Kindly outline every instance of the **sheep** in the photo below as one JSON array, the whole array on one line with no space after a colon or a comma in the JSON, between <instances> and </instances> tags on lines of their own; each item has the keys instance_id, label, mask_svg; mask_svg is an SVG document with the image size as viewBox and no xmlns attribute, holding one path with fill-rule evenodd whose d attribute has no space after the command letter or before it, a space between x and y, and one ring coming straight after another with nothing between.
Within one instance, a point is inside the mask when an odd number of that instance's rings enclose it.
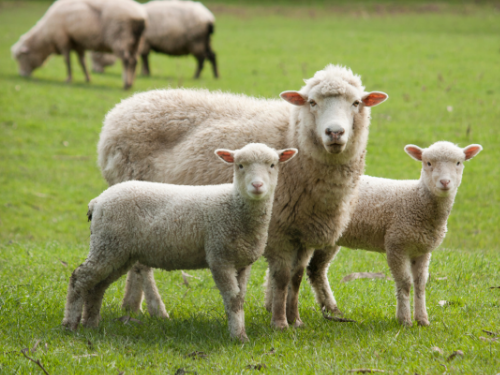
<instances>
[{"instance_id":1,"label":"sheep","mask_svg":"<svg viewBox=\"0 0 500 375\"><path fill-rule=\"evenodd\" d=\"M314 250L334 244L347 224L357 192L356 185L364 171L365 155L371 107L381 103L387 99L387 94L380 92L365 92L360 78L345 67L330 65L313 76L300 91L286 91L280 94L285 102L203 90L174 89L145 92L124 100L106 115L98 146L98 162L104 177L110 185L132 179L183 184L201 185L223 183L231 180L228 172L208 162L207 145L219 144L223 147L235 149L249 142L263 142L277 149L296 147L300 150L299 156L281 169L270 227L269 241L264 254L271 270L270 286L275 296L265 304L272 312L272 325L280 330L288 327L288 321L296 326L302 325L298 312L298 293L303 271ZM143 284L154 280L151 269L138 265L128 275L123 307L135 311L140 310ZM148 305L158 306L160 301L147 300ZM161 311L152 312L161 317Z\"/></svg>"},{"instance_id":2,"label":"sheep","mask_svg":"<svg viewBox=\"0 0 500 375\"><path fill-rule=\"evenodd\" d=\"M367 176L363 176L359 184L358 203L347 228L334 246L322 250L326 255L323 263L307 270L308 275L315 290L320 306L336 305L327 280L327 272L329 263L343 246L350 248L386 253L388 264L396 284L397 308L396 316L401 325L412 326L409 296L412 281L414 286L414 319L422 326L429 326L425 300L425 288L428 276L428 269L432 251L441 244L447 231L446 226L462 176L464 167L463 162L476 156L483 148L475 143L462 149L452 143L442 141L435 143L425 150L413 145L407 145L404 150L414 159L423 163L420 180L394 180Z\"/></svg>"},{"instance_id":3,"label":"sheep","mask_svg":"<svg viewBox=\"0 0 500 375\"><path fill-rule=\"evenodd\" d=\"M135 74L136 56L140 39L146 26L147 18L146 11L138 4L131 0L60 0L53 3L44 15L31 30L21 36L20 40L12 46L11 51L19 66L19 75L24 76L30 76L33 70L41 66L50 54L63 54L67 69L67 82L72 82L72 75L70 57L70 51L75 50L78 55L78 59L85 75L86 81L91 81L85 63L85 50L90 50L102 52L112 52L121 58L124 70L123 79L125 89L131 87Z\"/></svg>"},{"instance_id":4,"label":"sheep","mask_svg":"<svg viewBox=\"0 0 500 375\"><path fill-rule=\"evenodd\" d=\"M96 52L92 52L91 54L92 70L93 72L98 73L104 73L104 69L106 66L110 66L114 64L116 60L116 56L112 54L108 53Z\"/></svg>"},{"instance_id":5,"label":"sheep","mask_svg":"<svg viewBox=\"0 0 500 375\"><path fill-rule=\"evenodd\" d=\"M172 1L151 1L143 5L148 15L148 26L145 32L145 40L138 50L142 60L142 75L150 76L149 61L148 57L151 50L169 55L179 56L191 54L196 58L198 63L194 78L199 78L206 57L211 62L215 78L219 77L216 62L216 55L211 47L211 35L214 31L215 18L211 12L199 2L170 0ZM92 54L93 71L103 72L105 67L114 64L115 57L107 54L105 58L97 54Z\"/></svg>"},{"instance_id":6,"label":"sheep","mask_svg":"<svg viewBox=\"0 0 500 375\"><path fill-rule=\"evenodd\" d=\"M136 261L149 266L169 270L209 268L223 299L231 336L242 341L249 340L245 332L243 304L251 266L263 253L267 238L267 232L272 210L273 197L278 178L279 164L291 160L298 151L292 148L276 151L263 144L250 144L237 151L218 149L214 153L228 164L233 164L234 183L230 184L202 186L184 186L142 181L128 181L112 186L89 203L88 217L91 222L90 252L85 262L74 271L70 279L63 325L73 330L77 330L83 312L83 326L97 327L100 319L99 314L103 296L109 285L129 270Z\"/></svg>"}]
</instances>

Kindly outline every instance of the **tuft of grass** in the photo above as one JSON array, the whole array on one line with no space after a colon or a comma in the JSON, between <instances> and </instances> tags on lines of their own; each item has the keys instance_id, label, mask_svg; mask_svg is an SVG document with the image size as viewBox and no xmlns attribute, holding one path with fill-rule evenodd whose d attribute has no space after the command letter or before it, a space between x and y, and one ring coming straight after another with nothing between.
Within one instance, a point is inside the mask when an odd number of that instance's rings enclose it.
<instances>
[{"instance_id":1,"label":"tuft of grass","mask_svg":"<svg viewBox=\"0 0 500 375\"><path fill-rule=\"evenodd\" d=\"M500 344L482 330L500 333L500 289L489 289L500 285L499 218L500 197L499 158L500 53L498 11L493 2L481 5L448 1L429 8L412 1L403 4L366 2L341 2L339 8L321 0L304 6L297 3L268 6L228 0L221 4L208 2L218 19L213 44L219 58L221 78L214 81L207 65L200 81L193 80L195 59L152 55L152 77L138 77L131 92L121 91L121 66L110 67L104 75L94 74L88 85L74 60L74 84L64 84L65 70L61 56L54 56L29 79L20 78L8 48L46 12L48 2L0 2L0 280L0 373L41 373L41 369L19 352L40 342L31 357L40 361L49 373L125 374L175 373L179 368L200 374L248 372L285 373L342 373L355 368L380 368L388 373L431 374L452 373L496 373L500 367ZM329 278L341 309L358 323L335 323L322 319L307 281L301 289L300 312L306 328L277 332L270 328L270 317L263 307L262 285L266 264L262 259L254 266L245 305L247 329L251 342L243 345L230 341L221 299L208 270L188 272L200 278L183 285L180 272L156 272L157 281L171 319L163 321L144 314L131 315L143 324L116 320L125 314L119 308L124 288L124 278L113 285L106 294L102 310L103 319L97 331L81 329L75 334L61 328L67 284L72 270L85 259L88 249L87 203L107 187L96 164L96 146L104 116L117 102L139 91L171 87L201 87L263 97L276 97L281 91L300 88L302 80L329 63L344 64L360 74L367 89L388 92L390 100L373 110L366 174L399 179L418 178L420 166L403 153L404 145L411 143L426 147L437 140L449 140L462 146L480 142L485 150L467 166L448 226L448 237L433 257L427 295L431 327L402 328L396 323L393 281L381 279L339 282L345 275L357 271L390 273L383 255L343 249L330 268ZM465 356L446 361L454 350L462 350ZM246 366L265 364L259 371ZM207 354L192 357L193 351Z\"/></svg>"}]
</instances>

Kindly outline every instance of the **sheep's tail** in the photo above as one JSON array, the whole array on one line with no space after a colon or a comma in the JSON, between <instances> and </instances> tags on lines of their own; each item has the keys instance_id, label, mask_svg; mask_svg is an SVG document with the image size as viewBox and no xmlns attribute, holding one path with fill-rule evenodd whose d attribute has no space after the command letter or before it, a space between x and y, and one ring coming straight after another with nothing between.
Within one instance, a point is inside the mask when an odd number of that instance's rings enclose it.
<instances>
[{"instance_id":1,"label":"sheep's tail","mask_svg":"<svg viewBox=\"0 0 500 375\"><path fill-rule=\"evenodd\" d=\"M95 205L97 203L97 199L94 199L90 201L88 205L88 210L87 215L89 223L92 219L92 216Z\"/></svg>"}]
</instances>

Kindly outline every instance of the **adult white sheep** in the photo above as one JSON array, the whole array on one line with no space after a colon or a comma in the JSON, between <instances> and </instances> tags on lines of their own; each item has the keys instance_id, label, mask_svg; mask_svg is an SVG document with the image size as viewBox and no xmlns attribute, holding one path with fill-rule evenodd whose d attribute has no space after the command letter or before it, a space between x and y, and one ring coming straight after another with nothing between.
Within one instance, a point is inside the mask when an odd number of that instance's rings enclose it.
<instances>
[{"instance_id":1,"label":"adult white sheep","mask_svg":"<svg viewBox=\"0 0 500 375\"><path fill-rule=\"evenodd\" d=\"M70 281L63 324L76 331L83 311L83 325L97 327L103 295L110 284L128 271L136 261L149 266L168 270L210 268L216 284L223 298L231 336L244 341L248 339L245 332L243 304L251 266L262 254L265 247L280 163L290 160L296 153L297 149L274 150L262 144L250 144L237 151L221 149L214 151L225 162L233 165L234 183L230 184L203 186L183 186L141 181L128 181L111 187L90 202L88 216L92 220L91 229L90 250L87 260L74 271Z\"/></svg>"},{"instance_id":2,"label":"adult white sheep","mask_svg":"<svg viewBox=\"0 0 500 375\"><path fill-rule=\"evenodd\" d=\"M360 77L347 68L330 65L313 76L300 91L285 91L281 95L288 103L204 90L159 90L138 94L120 103L106 115L98 146L99 162L103 175L110 185L130 179L200 185L223 183L229 181L231 177L227 171L209 162L209 146L214 145L234 149L250 142L263 142L277 149L296 147L300 150L299 156L281 169L270 227L270 235L265 253L271 272L271 285L274 291L272 324L280 329L288 327L287 320L298 325L302 324L298 312L298 294L301 277L314 249L334 244L346 226L357 194L357 183L364 170L364 161L371 107L387 100L387 95L380 92L365 93ZM153 280L151 270L139 266L128 274L127 287L123 306L135 310L139 309L142 301L142 284ZM147 300L156 307L160 302Z\"/></svg>"},{"instance_id":3,"label":"adult white sheep","mask_svg":"<svg viewBox=\"0 0 500 375\"><path fill-rule=\"evenodd\" d=\"M67 69L67 82L72 82L72 75L70 57L70 51L75 50L87 81L91 81L85 63L85 50L90 50L104 52L112 52L122 60L124 72L123 79L125 88L129 88L133 83L135 72L137 51L140 39L146 25L147 15L144 9L137 2L130 0L60 0L53 3L44 15L31 30L24 34L11 50L19 65L19 74L23 76L30 76L33 70L41 66L50 54L60 54L64 56Z\"/></svg>"},{"instance_id":4,"label":"adult white sheep","mask_svg":"<svg viewBox=\"0 0 500 375\"><path fill-rule=\"evenodd\" d=\"M170 0L172 1L151 1L143 5L148 15L148 25L144 34L145 38L139 49L142 61L142 75L150 75L149 55L151 51L177 56L192 54L197 60L197 69L193 78L199 78L206 58L211 62L214 76L218 78L218 72L215 54L211 47L211 36L214 31L215 18L211 12L199 2ZM105 67L114 64L115 56L108 54L104 56L98 53L92 53L92 69L97 72L103 72Z\"/></svg>"},{"instance_id":5,"label":"adult white sheep","mask_svg":"<svg viewBox=\"0 0 500 375\"><path fill-rule=\"evenodd\" d=\"M446 225L462 176L465 161L470 160L483 149L480 145L473 144L462 149L449 142L437 142L425 150L413 145L407 145L404 150L413 158L423 163L420 180L394 180L367 176L363 176L359 184L359 200L348 227L337 242L337 246L322 250L326 255L323 263L308 267L308 276L315 290L318 301L321 306L331 309L336 303L327 280L327 273L329 262L338 253L340 246L386 253L388 264L396 284L397 306L396 316L401 324L412 326L409 296L412 281L414 286L414 318L420 325L427 326L429 323L425 300L425 288L428 276L428 269L432 251L441 244L447 231Z\"/></svg>"}]
</instances>

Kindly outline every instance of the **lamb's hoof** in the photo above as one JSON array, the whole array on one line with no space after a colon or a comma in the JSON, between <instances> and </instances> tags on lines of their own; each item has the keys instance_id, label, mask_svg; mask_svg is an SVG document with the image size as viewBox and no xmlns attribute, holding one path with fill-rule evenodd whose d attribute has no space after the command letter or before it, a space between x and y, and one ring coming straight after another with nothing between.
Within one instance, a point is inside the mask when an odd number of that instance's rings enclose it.
<instances>
[{"instance_id":1,"label":"lamb's hoof","mask_svg":"<svg viewBox=\"0 0 500 375\"><path fill-rule=\"evenodd\" d=\"M244 333L239 335L238 336L234 338L238 340L242 343L245 343L250 341L246 334L247 333Z\"/></svg>"},{"instance_id":2,"label":"lamb's hoof","mask_svg":"<svg viewBox=\"0 0 500 375\"><path fill-rule=\"evenodd\" d=\"M344 316L343 312L336 306L332 308L328 308L325 306L323 306L321 310L324 318L330 320L335 320L331 318L340 318Z\"/></svg>"},{"instance_id":3,"label":"lamb's hoof","mask_svg":"<svg viewBox=\"0 0 500 375\"><path fill-rule=\"evenodd\" d=\"M411 320L406 320L406 319L404 320L399 320L399 322L402 326L407 327L408 327L408 328L413 326L413 324Z\"/></svg>"},{"instance_id":4,"label":"lamb's hoof","mask_svg":"<svg viewBox=\"0 0 500 375\"><path fill-rule=\"evenodd\" d=\"M284 330L288 329L289 325L288 325L287 321L273 321L275 320L271 321L271 326L276 329L279 330L284 331Z\"/></svg>"},{"instance_id":5,"label":"lamb's hoof","mask_svg":"<svg viewBox=\"0 0 500 375\"><path fill-rule=\"evenodd\" d=\"M430 323L427 318L420 318L422 319L417 319L417 322L419 326L429 326L430 324Z\"/></svg>"},{"instance_id":6,"label":"lamb's hoof","mask_svg":"<svg viewBox=\"0 0 500 375\"><path fill-rule=\"evenodd\" d=\"M76 332L78 329L78 323L71 323L63 320L62 326L68 330L73 331L71 332Z\"/></svg>"},{"instance_id":7,"label":"lamb's hoof","mask_svg":"<svg viewBox=\"0 0 500 375\"><path fill-rule=\"evenodd\" d=\"M305 326L306 325L302 322L300 318L298 320L297 318L293 324L293 327L296 328L300 328Z\"/></svg>"}]
</instances>

